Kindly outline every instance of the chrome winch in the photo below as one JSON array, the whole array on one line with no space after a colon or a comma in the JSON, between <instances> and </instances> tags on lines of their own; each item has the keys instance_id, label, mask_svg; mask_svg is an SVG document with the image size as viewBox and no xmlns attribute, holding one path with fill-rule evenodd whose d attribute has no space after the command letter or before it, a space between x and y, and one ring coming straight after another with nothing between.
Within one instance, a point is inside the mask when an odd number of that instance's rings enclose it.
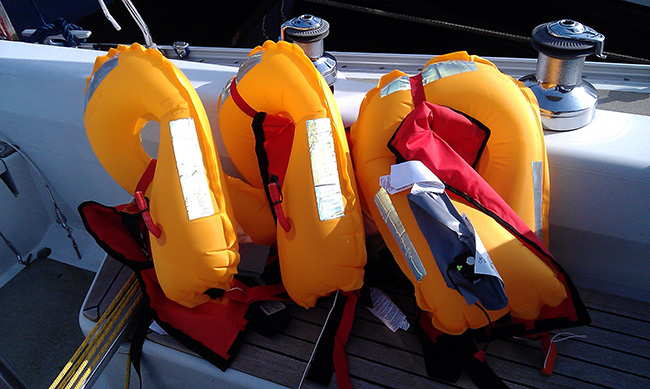
<instances>
[{"instance_id":1,"label":"chrome winch","mask_svg":"<svg viewBox=\"0 0 650 389\"><path fill-rule=\"evenodd\" d=\"M533 29L531 42L533 47L539 52L536 70L535 74L531 74L520 79L534 92L539 104L542 122L544 129L562 131L578 129L590 123L594 117L598 99L597 91L590 83L581 78L586 57L594 53L601 58L605 58L603 51L605 37L591 28L573 20L566 19L539 25Z\"/></svg>"},{"instance_id":2,"label":"chrome winch","mask_svg":"<svg viewBox=\"0 0 650 389\"><path fill-rule=\"evenodd\" d=\"M308 14L305 14L282 23L280 39L298 44L312 61L317 69L331 87L334 83L337 75L337 63L335 57L324 51L323 39L329 35L329 23L325 20L319 17Z\"/></svg>"}]
</instances>

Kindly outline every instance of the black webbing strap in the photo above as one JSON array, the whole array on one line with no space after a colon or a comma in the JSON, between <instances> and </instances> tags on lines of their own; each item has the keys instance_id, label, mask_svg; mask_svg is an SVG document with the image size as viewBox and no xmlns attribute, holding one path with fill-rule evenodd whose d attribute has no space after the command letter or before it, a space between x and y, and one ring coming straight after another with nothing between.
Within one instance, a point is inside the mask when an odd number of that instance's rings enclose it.
<instances>
[{"instance_id":1,"label":"black webbing strap","mask_svg":"<svg viewBox=\"0 0 650 389\"><path fill-rule=\"evenodd\" d=\"M431 377L451 382L457 382L463 370L467 372L469 377L478 388L494 389L507 388L506 384L499 378L484 360L485 352L477 348L471 330L459 335L442 334L435 337L435 343L429 334L422 326L430 325L418 320L414 328L417 337L422 345L427 374ZM425 316L424 320L429 320Z\"/></svg>"}]
</instances>

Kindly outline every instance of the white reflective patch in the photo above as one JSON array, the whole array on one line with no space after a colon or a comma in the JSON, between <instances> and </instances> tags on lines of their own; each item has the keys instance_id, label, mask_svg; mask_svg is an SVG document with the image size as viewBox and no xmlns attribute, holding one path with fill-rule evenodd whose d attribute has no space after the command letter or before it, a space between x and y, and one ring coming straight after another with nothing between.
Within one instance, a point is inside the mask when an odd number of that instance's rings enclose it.
<instances>
[{"instance_id":1,"label":"white reflective patch","mask_svg":"<svg viewBox=\"0 0 650 389\"><path fill-rule=\"evenodd\" d=\"M478 70L476 63L471 61L453 60L440 62L428 65L422 72L422 84L425 85L442 78L466 72Z\"/></svg>"},{"instance_id":2,"label":"white reflective patch","mask_svg":"<svg viewBox=\"0 0 650 389\"><path fill-rule=\"evenodd\" d=\"M172 144L182 191L189 220L192 220L213 215L215 213L210 193L209 185L204 165L195 125L193 118L187 118L169 122Z\"/></svg>"},{"instance_id":3,"label":"white reflective patch","mask_svg":"<svg viewBox=\"0 0 650 389\"><path fill-rule=\"evenodd\" d=\"M531 164L533 183L534 208L535 222L535 232L539 239L543 242L543 178L543 166L542 161L533 161Z\"/></svg>"},{"instance_id":4,"label":"white reflective patch","mask_svg":"<svg viewBox=\"0 0 650 389\"><path fill-rule=\"evenodd\" d=\"M414 276L419 283L427 273L411 240L392 202L388 193L385 189L380 187L373 199L383 219L401 250Z\"/></svg>"},{"instance_id":5,"label":"white reflective patch","mask_svg":"<svg viewBox=\"0 0 650 389\"><path fill-rule=\"evenodd\" d=\"M380 91L380 97L382 98L387 96L393 93L403 90L411 90L410 79L408 76L401 76L394 79L384 86Z\"/></svg>"},{"instance_id":6,"label":"white reflective patch","mask_svg":"<svg viewBox=\"0 0 650 389\"><path fill-rule=\"evenodd\" d=\"M312 174L318 209L319 217L321 221L330 220L344 216L344 206L343 197L341 191L336 156L332 131L331 122L329 118L321 118L306 121L306 127L308 140Z\"/></svg>"}]
</instances>

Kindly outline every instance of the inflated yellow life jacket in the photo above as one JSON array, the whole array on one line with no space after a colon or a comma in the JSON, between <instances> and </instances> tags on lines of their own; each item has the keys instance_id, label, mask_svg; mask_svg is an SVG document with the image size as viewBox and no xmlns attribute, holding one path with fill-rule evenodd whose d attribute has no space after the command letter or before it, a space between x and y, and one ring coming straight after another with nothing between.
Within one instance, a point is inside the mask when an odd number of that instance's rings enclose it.
<instances>
[{"instance_id":1,"label":"inflated yellow life jacket","mask_svg":"<svg viewBox=\"0 0 650 389\"><path fill-rule=\"evenodd\" d=\"M430 316L433 326L446 333L459 334L470 328L478 328L489 324L486 316L479 308L466 302L458 291L446 284L443 276L444 270L439 270L426 238L419 226L405 191L389 194L380 186L380 177L391 175L391 166L397 163L393 148L396 133L404 120L415 108L414 98L450 108L465 115L485 130L485 143L479 140L476 154L464 156L465 163L472 166L516 213L530 230L537 232L540 238L546 234L548 207L548 171L542 129L535 99L522 85L500 72L487 60L460 52L432 58L420 74L411 77L397 70L385 75L376 87L368 92L361 105L358 119L351 127L352 150L357 180L369 212L400 267L414 285L417 304ZM494 215L459 195L452 194L451 201L460 215L467 215L502 278L507 298L507 307L488 311L491 320L495 320L508 313L521 320L536 320L547 308L568 304L569 289L564 283L564 278L547 251L532 233L532 239L520 239ZM439 141L441 147L453 146L451 142ZM475 140L460 139L461 145ZM414 266L414 262L421 261L421 267Z\"/></svg>"},{"instance_id":2,"label":"inflated yellow life jacket","mask_svg":"<svg viewBox=\"0 0 650 389\"><path fill-rule=\"evenodd\" d=\"M212 299L204 292L214 289L230 289L239 259L238 248L232 210L219 160L216 153L208 120L202 104L196 92L182 72L155 49L146 49L137 43L129 47L121 46L97 58L93 72L87 81L86 96L85 125L89 140L97 157L109 174L128 192L136 195L142 209L151 214L150 235L151 250L157 277L166 297L189 308ZM143 195L145 188L136 188L152 161L142 147L140 133L143 126L151 120L160 122L160 141L157 161L152 181L145 193L150 200L147 211Z\"/></svg>"},{"instance_id":3,"label":"inflated yellow life jacket","mask_svg":"<svg viewBox=\"0 0 650 389\"><path fill-rule=\"evenodd\" d=\"M237 190L247 194L254 205L255 192L265 194L268 200L266 209L240 204L238 217L245 232L255 231L251 235L264 235L264 231L258 231L260 227L245 221L265 220L270 209L277 221L276 236L283 282L291 298L303 307L312 307L318 298L337 290L350 291L360 289L363 279L363 268L366 259L364 230L360 205L357 198L355 178L341 118L329 87L299 46L283 41L276 43L267 40L263 46L253 49L235 77L224 90L219 102L219 127L228 154L246 182L235 180ZM244 192L244 185L248 185L253 189ZM233 197L233 201L237 203L244 200Z\"/></svg>"}]
</instances>

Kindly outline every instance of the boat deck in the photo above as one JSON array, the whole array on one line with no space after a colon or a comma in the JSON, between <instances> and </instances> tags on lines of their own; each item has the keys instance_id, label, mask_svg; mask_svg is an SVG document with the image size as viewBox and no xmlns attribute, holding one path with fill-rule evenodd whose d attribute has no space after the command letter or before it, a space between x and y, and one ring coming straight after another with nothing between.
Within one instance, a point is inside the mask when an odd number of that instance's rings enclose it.
<instances>
[{"instance_id":1,"label":"boat deck","mask_svg":"<svg viewBox=\"0 0 650 389\"><path fill-rule=\"evenodd\" d=\"M498 376L510 387L611 387L650 388L650 303L637 301L583 288L581 295L592 317L592 324L568 330L578 336L555 344L559 353L551 376L542 373L544 356L538 341L516 339L491 341L488 348L486 361ZM426 373L421 345L412 330L393 332L359 303L352 331L346 349L352 383L355 388L432 387L476 387L465 373L456 384L430 378ZM268 338L251 330L246 331L244 343L230 368L289 387L297 387L333 301L331 297L321 300L315 308L306 310L296 305L287 306L293 321L281 332ZM407 293L391 290L390 294L394 301L407 315L410 323L414 321L414 302ZM148 339L192 354L169 337L150 332ZM306 380L302 387L322 387ZM333 374L329 387L336 387L336 380ZM103 277L115 277L101 271Z\"/></svg>"},{"instance_id":2,"label":"boat deck","mask_svg":"<svg viewBox=\"0 0 650 389\"><path fill-rule=\"evenodd\" d=\"M582 294L593 320L591 325L574 329L570 332L586 337L570 339L557 344L558 355L553 374L549 376L540 372L544 359L539 342L524 340L499 340L489 343L486 360L498 376L510 387L609 387L650 388L650 321L647 313L650 305L597 292L583 290ZM459 382L453 384L429 378L426 373L420 344L412 331L393 333L363 307L358 307L352 333L346 348L353 387L409 387L413 388L437 386L475 387L465 373ZM296 387L328 311L325 303L309 311L296 306L290 307L293 320L284 332L270 339L254 333L247 334L245 345L231 367L287 386ZM336 386L334 378L330 386Z\"/></svg>"}]
</instances>

